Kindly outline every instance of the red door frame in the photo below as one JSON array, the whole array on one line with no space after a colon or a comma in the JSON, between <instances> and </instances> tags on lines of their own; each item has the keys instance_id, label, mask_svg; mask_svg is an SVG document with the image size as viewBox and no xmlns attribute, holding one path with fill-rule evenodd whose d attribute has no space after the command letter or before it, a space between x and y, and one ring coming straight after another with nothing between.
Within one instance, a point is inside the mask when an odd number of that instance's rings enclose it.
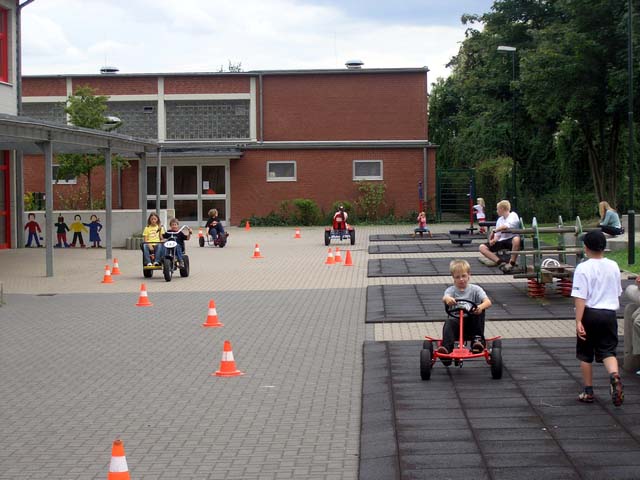
<instances>
[{"instance_id":1,"label":"red door frame","mask_svg":"<svg viewBox=\"0 0 640 480\"><path fill-rule=\"evenodd\" d=\"M4 196L5 210L0 210L0 221L5 223L6 238L0 238L0 249L6 249L11 248L11 225L10 202L10 171L9 167L10 163L10 151L0 151L0 171L4 171L4 181L3 189Z\"/></svg>"}]
</instances>

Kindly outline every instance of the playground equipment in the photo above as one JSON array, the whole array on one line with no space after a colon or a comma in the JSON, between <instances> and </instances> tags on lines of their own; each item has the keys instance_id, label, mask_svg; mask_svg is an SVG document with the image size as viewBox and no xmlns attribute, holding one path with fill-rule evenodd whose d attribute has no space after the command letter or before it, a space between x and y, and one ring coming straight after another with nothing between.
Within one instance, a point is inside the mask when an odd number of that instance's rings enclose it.
<instances>
[{"instance_id":1,"label":"playground equipment","mask_svg":"<svg viewBox=\"0 0 640 480\"><path fill-rule=\"evenodd\" d=\"M534 298L544 298L547 284L551 284L558 278L557 287L560 294L567 297L571 295L572 280L576 265L581 262L584 257L584 247L581 240L581 234L599 229L597 228L584 228L579 217L576 217L576 221L574 226L565 225L559 215L557 227L540 227L535 217L530 228L525 228L521 218L521 228L504 230L507 232L520 235L522 239L522 249L516 252L512 251L499 252L500 255L510 255L515 252L519 254L523 272L513 274L513 278L526 278L528 282L528 295ZM557 233L557 245L543 246L540 237L540 233ZM566 234L573 234L575 240L574 245L567 245L565 239ZM571 265L567 261L568 255L576 255L575 265ZM557 255L557 260L550 258L544 258L549 255ZM530 241L532 248L526 248Z\"/></svg>"}]
</instances>

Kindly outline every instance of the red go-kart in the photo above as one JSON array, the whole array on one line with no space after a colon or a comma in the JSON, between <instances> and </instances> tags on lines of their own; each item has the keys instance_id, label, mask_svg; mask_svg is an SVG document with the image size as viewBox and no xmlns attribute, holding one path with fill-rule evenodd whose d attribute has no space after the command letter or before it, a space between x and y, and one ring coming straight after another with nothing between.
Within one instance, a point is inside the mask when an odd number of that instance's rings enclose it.
<instances>
[{"instance_id":1,"label":"red go-kart","mask_svg":"<svg viewBox=\"0 0 640 480\"><path fill-rule=\"evenodd\" d=\"M355 229L345 221L338 218L334 218L332 228L326 226L324 234L325 246L329 246L332 239L339 240L349 239L351 245L355 245Z\"/></svg>"},{"instance_id":2,"label":"red go-kart","mask_svg":"<svg viewBox=\"0 0 640 480\"><path fill-rule=\"evenodd\" d=\"M420 353L420 372L422 380L429 380L431 376L431 370L439 358L447 366L452 362L457 366L462 367L464 361L467 360L483 358L490 367L492 379L500 379L502 375L503 364L502 359L502 344L500 336L486 338L486 345L482 351L478 353L474 353L465 345L463 328L464 320L468 317L470 312L476 309L477 305L473 302L466 300L459 300L455 305L446 307L447 314L454 318L458 318L460 326L459 337L459 341L451 353L446 354L435 351L442 345L442 339L433 338L429 336L425 336L426 340L423 343L423 347Z\"/></svg>"}]
</instances>

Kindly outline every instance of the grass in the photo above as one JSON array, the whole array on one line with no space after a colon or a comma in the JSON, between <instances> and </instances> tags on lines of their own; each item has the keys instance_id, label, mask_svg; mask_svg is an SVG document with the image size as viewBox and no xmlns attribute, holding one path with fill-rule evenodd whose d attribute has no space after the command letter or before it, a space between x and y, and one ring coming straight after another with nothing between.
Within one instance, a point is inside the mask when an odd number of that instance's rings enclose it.
<instances>
[{"instance_id":1,"label":"grass","mask_svg":"<svg viewBox=\"0 0 640 480\"><path fill-rule=\"evenodd\" d=\"M640 274L640 249L636 247L635 250L635 259L636 263L633 265L628 265L628 249L617 251L607 252L606 257L617 262L621 270L623 270L634 273Z\"/></svg>"}]
</instances>

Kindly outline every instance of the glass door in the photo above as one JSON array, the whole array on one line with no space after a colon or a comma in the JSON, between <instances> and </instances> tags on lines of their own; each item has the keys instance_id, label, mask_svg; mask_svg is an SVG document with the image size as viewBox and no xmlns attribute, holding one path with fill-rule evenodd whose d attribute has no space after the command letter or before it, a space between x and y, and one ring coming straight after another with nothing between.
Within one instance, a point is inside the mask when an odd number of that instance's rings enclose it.
<instances>
[{"instance_id":1,"label":"glass door","mask_svg":"<svg viewBox=\"0 0 640 480\"><path fill-rule=\"evenodd\" d=\"M198 165L173 165L173 194L175 214L181 223L193 223L198 222Z\"/></svg>"},{"instance_id":2,"label":"glass door","mask_svg":"<svg viewBox=\"0 0 640 480\"><path fill-rule=\"evenodd\" d=\"M208 212L212 209L217 209L219 218L223 221L223 225L227 226L226 217L226 169L225 165L201 165L201 200L202 204L201 213L201 221L204 222L208 217Z\"/></svg>"}]
</instances>

